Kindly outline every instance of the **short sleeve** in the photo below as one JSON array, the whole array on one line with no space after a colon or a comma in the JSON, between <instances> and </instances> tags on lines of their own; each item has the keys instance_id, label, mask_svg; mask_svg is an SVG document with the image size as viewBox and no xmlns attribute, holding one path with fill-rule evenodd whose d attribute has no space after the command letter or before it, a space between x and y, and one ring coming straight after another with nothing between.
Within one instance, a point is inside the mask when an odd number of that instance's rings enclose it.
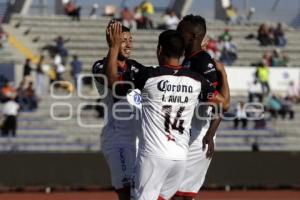
<instances>
[{"instance_id":1,"label":"short sleeve","mask_svg":"<svg viewBox=\"0 0 300 200\"><path fill-rule=\"evenodd\" d=\"M101 74L104 75L105 73L105 71L104 60L99 60L95 62L92 67L92 74L95 75ZM101 81L98 77L94 76L95 80L100 81L101 83Z\"/></svg>"},{"instance_id":2,"label":"short sleeve","mask_svg":"<svg viewBox=\"0 0 300 200\"><path fill-rule=\"evenodd\" d=\"M190 69L195 72L198 73L203 76L212 83L216 86L218 85L218 78L216 68L216 64L215 62L208 53L204 52L201 52L201 53L191 59Z\"/></svg>"},{"instance_id":3,"label":"short sleeve","mask_svg":"<svg viewBox=\"0 0 300 200\"><path fill-rule=\"evenodd\" d=\"M94 80L94 82L99 94L101 95L104 94L105 90L104 86L105 87L107 87L103 84L105 83L104 79L96 75L105 75L104 61L103 60L99 60L95 62L92 67L92 72Z\"/></svg>"}]
</instances>

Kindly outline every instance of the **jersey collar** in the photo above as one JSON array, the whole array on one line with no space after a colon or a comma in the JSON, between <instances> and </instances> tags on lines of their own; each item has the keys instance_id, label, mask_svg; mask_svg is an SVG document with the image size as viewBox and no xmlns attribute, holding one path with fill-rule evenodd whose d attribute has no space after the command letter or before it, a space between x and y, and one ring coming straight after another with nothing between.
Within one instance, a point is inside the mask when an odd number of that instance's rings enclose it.
<instances>
[{"instance_id":1,"label":"jersey collar","mask_svg":"<svg viewBox=\"0 0 300 200\"><path fill-rule=\"evenodd\" d=\"M181 67L183 66L177 65L166 64L162 66L173 69L178 70L184 67Z\"/></svg>"},{"instance_id":2,"label":"jersey collar","mask_svg":"<svg viewBox=\"0 0 300 200\"><path fill-rule=\"evenodd\" d=\"M202 50L198 50L193 52L189 55L185 55L185 57L189 59L193 57L199 53L205 50L200 49Z\"/></svg>"}]
</instances>

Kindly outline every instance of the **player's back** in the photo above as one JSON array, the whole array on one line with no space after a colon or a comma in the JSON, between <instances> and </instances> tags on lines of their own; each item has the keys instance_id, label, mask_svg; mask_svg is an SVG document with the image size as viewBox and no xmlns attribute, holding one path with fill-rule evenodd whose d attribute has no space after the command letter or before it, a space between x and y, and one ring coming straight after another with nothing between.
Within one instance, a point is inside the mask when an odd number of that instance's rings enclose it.
<instances>
[{"instance_id":1,"label":"player's back","mask_svg":"<svg viewBox=\"0 0 300 200\"><path fill-rule=\"evenodd\" d=\"M188 149L188 143L191 135L189 134L191 121L194 111L195 106L197 105L201 90L204 91L203 96L207 97L207 93L212 92L213 87L201 76L179 66L162 66L147 70L148 78L143 88L143 92L142 125L143 134L140 143L140 153L150 156L176 160L185 160Z\"/></svg>"}]
</instances>

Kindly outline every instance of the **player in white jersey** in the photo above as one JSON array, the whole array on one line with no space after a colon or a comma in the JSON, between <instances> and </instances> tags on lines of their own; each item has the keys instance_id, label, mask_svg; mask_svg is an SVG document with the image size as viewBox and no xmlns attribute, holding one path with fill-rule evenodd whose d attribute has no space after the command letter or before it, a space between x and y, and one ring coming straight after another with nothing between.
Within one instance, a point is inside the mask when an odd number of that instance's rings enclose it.
<instances>
[{"instance_id":1,"label":"player in white jersey","mask_svg":"<svg viewBox=\"0 0 300 200\"><path fill-rule=\"evenodd\" d=\"M144 200L169 199L174 195L179 186L184 174L183 168L184 168L188 150L190 135L189 131L194 109L198 102L199 98L203 100L211 99L218 103L225 103L224 98L216 91L214 86L201 76L186 69L178 65L184 50L184 43L183 39L178 32L170 30L160 34L157 50L157 55L159 63L159 67L155 68L151 67L141 67L134 71L133 76L124 74L123 80L129 80L133 82L135 87L143 91L142 124L142 132L139 143L139 149L133 181L131 194L133 200ZM109 85L113 85L118 80L117 71L117 50L120 43L119 37L120 31L120 25L114 24L109 30L112 43L109 53L107 73ZM163 196L158 197L162 189L166 191Z\"/></svg>"},{"instance_id":2,"label":"player in white jersey","mask_svg":"<svg viewBox=\"0 0 300 200\"><path fill-rule=\"evenodd\" d=\"M213 116L215 117L211 121L212 107L208 106L201 106L197 111L198 113L194 115L192 122L190 146L186 166L184 179L183 179L174 199L179 200L190 200L194 199L203 184L214 150L214 145L215 133L221 121L220 117ZM182 65L187 68L202 75L217 87L217 86L221 84L224 90L220 92L225 98L229 105L229 89L225 71L221 63L215 62L208 53L202 50L201 44L206 33L206 24L205 19L199 16L186 15L179 24L177 29L185 39L185 58ZM217 69L220 74L218 77L217 73ZM198 119L200 115L201 119Z\"/></svg>"},{"instance_id":3,"label":"player in white jersey","mask_svg":"<svg viewBox=\"0 0 300 200\"><path fill-rule=\"evenodd\" d=\"M112 90L106 85L107 81L104 80L106 76L105 74L107 58L95 62L92 69L92 73L94 74L96 86L100 95L103 95L106 89L108 91L106 96L101 101L107 106L107 121L102 131L101 138L101 148L109 167L111 175L111 182L117 193L120 200L130 200L130 186L131 178L136 157L136 133L139 129L136 125L136 118L134 114L135 112L126 100L126 93L116 91L116 95L113 95ZM122 27L122 43L118 52L118 73L120 77L125 73L131 73L134 67L142 65L135 61L136 60L129 59L132 47L132 37L129 29L125 27ZM116 97L117 94L121 97ZM118 108L120 112L117 111Z\"/></svg>"}]
</instances>

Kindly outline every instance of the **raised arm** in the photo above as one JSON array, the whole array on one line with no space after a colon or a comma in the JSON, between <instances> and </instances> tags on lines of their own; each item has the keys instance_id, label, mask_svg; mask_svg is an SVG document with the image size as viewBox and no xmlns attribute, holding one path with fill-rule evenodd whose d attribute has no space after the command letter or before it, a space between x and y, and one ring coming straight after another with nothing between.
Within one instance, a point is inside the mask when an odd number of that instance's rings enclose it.
<instances>
[{"instance_id":1,"label":"raised arm","mask_svg":"<svg viewBox=\"0 0 300 200\"><path fill-rule=\"evenodd\" d=\"M117 81L118 81L118 75L117 66L118 68L117 62L119 51L122 41L122 31L121 24L117 22L112 24L107 28L106 33L109 38L110 44L109 50L107 58L107 66L106 71L105 73L108 79L108 87L112 88L113 84Z\"/></svg>"}]
</instances>

